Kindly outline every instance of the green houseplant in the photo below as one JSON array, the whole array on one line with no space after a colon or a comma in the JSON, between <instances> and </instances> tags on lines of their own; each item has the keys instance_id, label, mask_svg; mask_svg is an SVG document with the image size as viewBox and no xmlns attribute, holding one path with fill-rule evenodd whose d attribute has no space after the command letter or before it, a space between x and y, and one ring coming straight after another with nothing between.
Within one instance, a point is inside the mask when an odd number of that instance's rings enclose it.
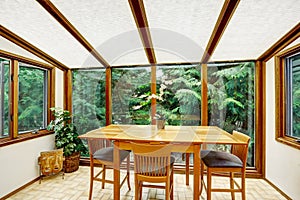
<instances>
[{"instance_id":1,"label":"green houseplant","mask_svg":"<svg viewBox=\"0 0 300 200\"><path fill-rule=\"evenodd\" d=\"M53 130L55 133L55 145L57 149L62 148L63 148L64 156L65 156L64 167L65 172L72 172L77 170L79 166L80 154L80 152L85 153L86 153L87 150L83 143L81 139L78 138L78 134L76 128L72 122L72 117L69 111L68 110L64 110L61 108L52 107L54 108L50 108L54 117L54 118L49 124L47 128L49 130Z\"/></svg>"}]
</instances>

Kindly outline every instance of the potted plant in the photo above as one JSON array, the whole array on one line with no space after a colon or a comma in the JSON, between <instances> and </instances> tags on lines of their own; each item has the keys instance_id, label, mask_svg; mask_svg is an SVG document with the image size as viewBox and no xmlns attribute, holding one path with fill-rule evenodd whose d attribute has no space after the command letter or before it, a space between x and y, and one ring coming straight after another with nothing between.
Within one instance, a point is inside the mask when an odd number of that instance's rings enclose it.
<instances>
[{"instance_id":1,"label":"potted plant","mask_svg":"<svg viewBox=\"0 0 300 200\"><path fill-rule=\"evenodd\" d=\"M55 133L55 145L57 149L62 148L64 153L65 158L64 165L64 171L68 173L76 171L79 168L80 152L85 153L86 153L87 150L83 143L81 139L78 138L78 134L76 128L72 122L72 117L69 111L68 110L64 110L61 108L50 108L54 117L54 121L53 119L49 124L47 128L49 130L53 130Z\"/></svg>"}]
</instances>

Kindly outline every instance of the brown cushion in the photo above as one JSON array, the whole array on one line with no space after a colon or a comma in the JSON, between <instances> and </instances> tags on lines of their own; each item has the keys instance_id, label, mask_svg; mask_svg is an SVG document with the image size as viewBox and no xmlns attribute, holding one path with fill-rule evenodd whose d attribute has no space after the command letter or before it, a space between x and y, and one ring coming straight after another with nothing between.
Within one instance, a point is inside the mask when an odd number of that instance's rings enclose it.
<instances>
[{"instance_id":1,"label":"brown cushion","mask_svg":"<svg viewBox=\"0 0 300 200\"><path fill-rule=\"evenodd\" d=\"M103 148L96 151L93 155L94 159L102 160L106 161L113 162L113 156L114 148L112 147L106 147L108 148ZM122 162L130 153L130 151L122 150L120 150L120 162Z\"/></svg>"},{"instance_id":2,"label":"brown cushion","mask_svg":"<svg viewBox=\"0 0 300 200\"><path fill-rule=\"evenodd\" d=\"M211 167L222 167L226 168L227 167L234 167L239 168L243 167L243 164L241 160L236 156L232 154L227 152L223 152L206 150L202 150L200 154L201 158L201 159L205 164L206 166Z\"/></svg>"}]
</instances>

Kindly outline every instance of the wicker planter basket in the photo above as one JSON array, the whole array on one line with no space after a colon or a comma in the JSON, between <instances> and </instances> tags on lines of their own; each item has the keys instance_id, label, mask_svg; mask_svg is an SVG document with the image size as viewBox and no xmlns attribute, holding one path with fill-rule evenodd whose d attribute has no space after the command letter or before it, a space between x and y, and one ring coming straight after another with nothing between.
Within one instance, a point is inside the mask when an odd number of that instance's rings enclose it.
<instances>
[{"instance_id":1,"label":"wicker planter basket","mask_svg":"<svg viewBox=\"0 0 300 200\"><path fill-rule=\"evenodd\" d=\"M70 173L78 170L79 166L80 156L80 152L76 152L71 155L67 157L65 157L64 166L64 172L66 173Z\"/></svg>"}]
</instances>

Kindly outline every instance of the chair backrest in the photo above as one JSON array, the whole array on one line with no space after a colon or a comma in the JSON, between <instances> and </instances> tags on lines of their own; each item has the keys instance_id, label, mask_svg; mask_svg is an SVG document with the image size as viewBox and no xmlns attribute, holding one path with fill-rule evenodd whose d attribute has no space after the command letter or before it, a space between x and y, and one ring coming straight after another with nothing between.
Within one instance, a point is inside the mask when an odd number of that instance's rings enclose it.
<instances>
[{"instance_id":1,"label":"chair backrest","mask_svg":"<svg viewBox=\"0 0 300 200\"><path fill-rule=\"evenodd\" d=\"M89 151L90 155L92 155L98 150L104 148L111 147L112 145L111 141L106 139L88 139L88 143Z\"/></svg>"},{"instance_id":2,"label":"chair backrest","mask_svg":"<svg viewBox=\"0 0 300 200\"><path fill-rule=\"evenodd\" d=\"M233 134L232 134L234 138L244 143L245 144L238 144L232 145L231 152L233 154L239 157L243 163L244 167L246 167L247 158L248 154L248 149L250 138L249 136L244 134L237 131L233 131Z\"/></svg>"},{"instance_id":3,"label":"chair backrest","mask_svg":"<svg viewBox=\"0 0 300 200\"><path fill-rule=\"evenodd\" d=\"M172 145L148 144L143 144L131 143L132 148L134 156L134 169L135 173L146 176L168 176L170 172L171 156Z\"/></svg>"}]
</instances>

